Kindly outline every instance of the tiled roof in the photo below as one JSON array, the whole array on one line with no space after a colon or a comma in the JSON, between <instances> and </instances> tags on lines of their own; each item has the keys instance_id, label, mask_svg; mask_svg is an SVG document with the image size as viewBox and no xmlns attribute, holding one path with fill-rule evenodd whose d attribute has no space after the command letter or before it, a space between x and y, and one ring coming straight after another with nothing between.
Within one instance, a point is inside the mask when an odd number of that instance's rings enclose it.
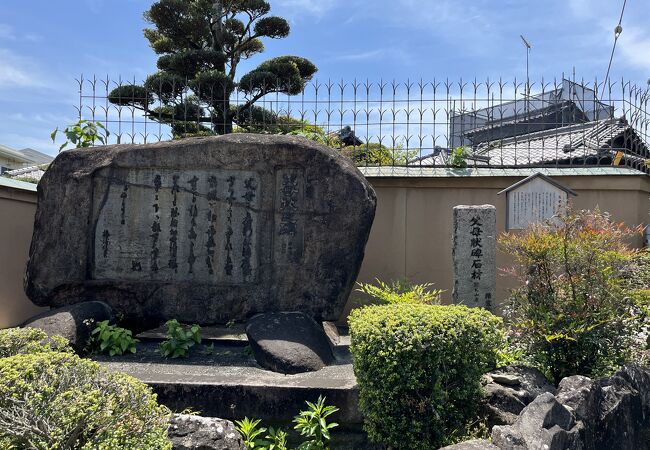
<instances>
[{"instance_id":1,"label":"tiled roof","mask_svg":"<svg viewBox=\"0 0 650 450\"><path fill-rule=\"evenodd\" d=\"M470 150L471 156L467 159L470 166L513 166L568 165L611 165L618 151L624 151L624 163L642 169L646 159L650 159L650 152L646 143L624 119L604 119L505 138L481 143ZM430 155L413 161L410 165L414 166L443 165L447 164L447 153L441 152L436 155Z\"/></svg>"},{"instance_id":2,"label":"tiled roof","mask_svg":"<svg viewBox=\"0 0 650 450\"><path fill-rule=\"evenodd\" d=\"M631 157L648 158L648 149L632 128L626 121L617 119L606 119L542 131L479 144L473 151L474 155L488 157L490 165L514 166L548 163L552 162L594 159L593 163L597 164L602 160L611 160L618 150L623 150ZM636 144L633 148L629 147L630 140L635 140Z\"/></svg>"}]
</instances>

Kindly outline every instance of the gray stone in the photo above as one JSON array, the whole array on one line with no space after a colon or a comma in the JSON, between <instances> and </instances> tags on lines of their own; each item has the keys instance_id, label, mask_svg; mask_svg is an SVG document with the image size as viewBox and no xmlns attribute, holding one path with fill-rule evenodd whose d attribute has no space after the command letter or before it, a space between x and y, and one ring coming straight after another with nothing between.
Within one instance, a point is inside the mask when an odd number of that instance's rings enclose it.
<instances>
[{"instance_id":1,"label":"gray stone","mask_svg":"<svg viewBox=\"0 0 650 450\"><path fill-rule=\"evenodd\" d=\"M352 425L360 426L363 421L358 405L358 387L351 363L337 363L314 372L307 372L289 376L260 368L242 345L226 345L215 343L213 347L200 344L195 347L188 358L181 360L165 360L160 357L157 342L143 340L138 345L138 353L111 357L107 355L96 355L92 357L108 370L124 372L139 379L152 387L160 403L165 405L173 411L180 411L189 408L206 416L237 420L247 417L261 419L264 423L289 422L305 407L305 401L315 402L320 395L326 397L327 403L338 407L339 411L330 416L331 420L340 424L335 434Z\"/></svg>"},{"instance_id":2,"label":"gray stone","mask_svg":"<svg viewBox=\"0 0 650 450\"><path fill-rule=\"evenodd\" d=\"M520 386L521 382L520 378L514 375L495 373L491 375L494 382L502 385L509 386Z\"/></svg>"},{"instance_id":3,"label":"gray stone","mask_svg":"<svg viewBox=\"0 0 650 450\"><path fill-rule=\"evenodd\" d=\"M595 380L582 376L574 376L565 378L560 382L557 395L558 400L573 410L576 418L581 422L583 429L583 439L587 449L614 449L629 450L650 448L650 372L636 365L627 365L612 376Z\"/></svg>"},{"instance_id":4,"label":"gray stone","mask_svg":"<svg viewBox=\"0 0 650 450\"><path fill-rule=\"evenodd\" d=\"M492 428L492 437L493 443L502 450L580 450L584 448L580 435L580 427L576 425L572 414L568 409L558 402L554 395L550 393L543 393L527 406L523 410L513 425L497 426Z\"/></svg>"},{"instance_id":5,"label":"gray stone","mask_svg":"<svg viewBox=\"0 0 650 450\"><path fill-rule=\"evenodd\" d=\"M168 433L172 446L173 450L243 450L246 448L242 438L232 422L223 419L197 416L196 415L174 414L170 419L170 425Z\"/></svg>"},{"instance_id":6,"label":"gray stone","mask_svg":"<svg viewBox=\"0 0 650 450\"><path fill-rule=\"evenodd\" d=\"M89 301L47 311L31 318L21 326L25 327L38 328L42 330L49 336L59 335L64 337L69 340L72 348L79 353L83 352L89 338L97 322L106 320L113 321L114 317L111 307L105 303L97 301Z\"/></svg>"},{"instance_id":7,"label":"gray stone","mask_svg":"<svg viewBox=\"0 0 650 450\"><path fill-rule=\"evenodd\" d=\"M598 411L600 407L602 392L601 388L597 382L587 377L579 375L574 375L563 379L559 382L556 398L564 405L570 408L574 414L576 419L585 422L592 423L596 421L599 415Z\"/></svg>"},{"instance_id":8,"label":"gray stone","mask_svg":"<svg viewBox=\"0 0 650 450\"><path fill-rule=\"evenodd\" d=\"M453 302L472 306L479 306L492 311L494 307L496 288L496 208L491 205L476 205L472 206L460 205L453 208L453 259L454 275Z\"/></svg>"},{"instance_id":9,"label":"gray stone","mask_svg":"<svg viewBox=\"0 0 650 450\"><path fill-rule=\"evenodd\" d=\"M243 320L259 312L301 310L320 320L338 320L356 279L375 212L376 193L351 161L331 149L298 137L234 134L226 136L188 139L144 145L118 145L60 152L39 184L37 212L26 278L26 292L34 304L60 306L85 298L105 301L131 322L160 322L174 318L182 322L206 324Z\"/></svg>"},{"instance_id":10,"label":"gray stone","mask_svg":"<svg viewBox=\"0 0 650 450\"><path fill-rule=\"evenodd\" d=\"M486 395L483 408L489 427L496 425L512 425L520 412L539 395L546 392L555 392L555 387L551 385L539 370L524 366L512 365L493 370L484 376L482 382Z\"/></svg>"},{"instance_id":11,"label":"gray stone","mask_svg":"<svg viewBox=\"0 0 650 450\"><path fill-rule=\"evenodd\" d=\"M475 439L473 440L465 441L460 443L444 447L439 450L499 450L499 448L492 444L490 441L481 439Z\"/></svg>"},{"instance_id":12,"label":"gray stone","mask_svg":"<svg viewBox=\"0 0 650 450\"><path fill-rule=\"evenodd\" d=\"M311 318L302 312L277 312L257 315L250 320L246 328L246 333L257 362L264 368L280 373L291 374L319 370L334 361L331 347L323 329Z\"/></svg>"}]
</instances>

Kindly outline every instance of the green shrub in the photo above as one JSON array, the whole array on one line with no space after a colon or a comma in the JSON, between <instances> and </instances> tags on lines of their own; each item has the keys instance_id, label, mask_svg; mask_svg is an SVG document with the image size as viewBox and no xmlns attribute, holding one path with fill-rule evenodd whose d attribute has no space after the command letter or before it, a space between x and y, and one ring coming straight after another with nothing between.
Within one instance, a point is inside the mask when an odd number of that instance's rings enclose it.
<instances>
[{"instance_id":1,"label":"green shrub","mask_svg":"<svg viewBox=\"0 0 650 450\"><path fill-rule=\"evenodd\" d=\"M123 373L110 373L94 362L80 358L73 354L52 352L29 355L19 355L0 359L0 441L6 448L104 450L131 449L171 449L167 434L169 411L156 403L156 397L146 385Z\"/></svg>"},{"instance_id":2,"label":"green shrub","mask_svg":"<svg viewBox=\"0 0 650 450\"><path fill-rule=\"evenodd\" d=\"M110 325L108 320L97 323L96 327L92 332L89 344L92 351L96 351L102 353L107 353L111 356L117 355L121 355L127 352L136 353L136 344L138 340L133 338L130 330L114 325Z\"/></svg>"},{"instance_id":3,"label":"green shrub","mask_svg":"<svg viewBox=\"0 0 650 450\"><path fill-rule=\"evenodd\" d=\"M352 159L357 166L379 166L402 165L406 164L412 159L418 155L419 151L415 149L406 150L401 143L396 144L393 149L379 143L369 142L358 146L346 146L341 149L341 153Z\"/></svg>"},{"instance_id":4,"label":"green shrub","mask_svg":"<svg viewBox=\"0 0 650 450\"><path fill-rule=\"evenodd\" d=\"M466 168L468 164L467 159L471 156L468 147L462 146L453 150L450 156L449 164L454 167L461 168Z\"/></svg>"},{"instance_id":5,"label":"green shrub","mask_svg":"<svg viewBox=\"0 0 650 450\"><path fill-rule=\"evenodd\" d=\"M72 352L68 340L61 336L54 336L51 338L41 329L26 327L28 328L12 328L0 330L0 358L10 357L19 354L28 354L48 352Z\"/></svg>"},{"instance_id":6,"label":"green shrub","mask_svg":"<svg viewBox=\"0 0 650 450\"><path fill-rule=\"evenodd\" d=\"M481 395L480 379L482 374L494 367L499 353L505 345L501 319L480 308L469 308L460 305L448 306L412 304L393 304L367 307L352 311L349 321L354 369L359 384L360 408L364 416L364 427L372 439L400 449L432 449L449 443L454 435L462 435L476 415Z\"/></svg>"},{"instance_id":7,"label":"green shrub","mask_svg":"<svg viewBox=\"0 0 650 450\"><path fill-rule=\"evenodd\" d=\"M187 357L192 346L201 342L200 330L200 326L195 324L186 330L176 319L165 322L168 330L168 339L162 342L159 347L160 353L165 357L177 358L180 357Z\"/></svg>"},{"instance_id":8,"label":"green shrub","mask_svg":"<svg viewBox=\"0 0 650 450\"><path fill-rule=\"evenodd\" d=\"M569 375L601 376L609 374L630 359L637 350L637 336L643 325L643 315L639 314L636 276L629 276L638 272L638 254L624 243L635 232L611 221L608 214L597 211L567 211L551 221L533 226L523 233L503 235L500 239L500 246L513 256L517 265L511 272L520 279L521 285L512 292L506 310L513 340L524 352L529 360L557 382Z\"/></svg>"},{"instance_id":9,"label":"green shrub","mask_svg":"<svg viewBox=\"0 0 650 450\"><path fill-rule=\"evenodd\" d=\"M416 284L412 283L407 280L395 280L389 283L385 283L376 278L376 285L365 283L357 283L359 287L357 291L365 293L381 303L406 303L435 304L439 303L440 295L445 290L432 289L433 283Z\"/></svg>"}]
</instances>

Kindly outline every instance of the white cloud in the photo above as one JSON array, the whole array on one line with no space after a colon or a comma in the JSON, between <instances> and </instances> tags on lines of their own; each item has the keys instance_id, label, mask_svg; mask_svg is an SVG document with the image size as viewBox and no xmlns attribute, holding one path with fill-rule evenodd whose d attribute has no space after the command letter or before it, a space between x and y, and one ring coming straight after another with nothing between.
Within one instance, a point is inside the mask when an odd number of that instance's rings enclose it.
<instances>
[{"instance_id":1,"label":"white cloud","mask_svg":"<svg viewBox=\"0 0 650 450\"><path fill-rule=\"evenodd\" d=\"M2 63L0 66L0 88L23 87L44 87L45 85L38 75L35 66L27 59L19 56L7 49L0 48L0 60Z\"/></svg>"},{"instance_id":2,"label":"white cloud","mask_svg":"<svg viewBox=\"0 0 650 450\"><path fill-rule=\"evenodd\" d=\"M620 37L617 45L620 52L619 58L622 63L631 65L649 72L650 77L650 34L644 29L633 27L626 27Z\"/></svg>"}]
</instances>

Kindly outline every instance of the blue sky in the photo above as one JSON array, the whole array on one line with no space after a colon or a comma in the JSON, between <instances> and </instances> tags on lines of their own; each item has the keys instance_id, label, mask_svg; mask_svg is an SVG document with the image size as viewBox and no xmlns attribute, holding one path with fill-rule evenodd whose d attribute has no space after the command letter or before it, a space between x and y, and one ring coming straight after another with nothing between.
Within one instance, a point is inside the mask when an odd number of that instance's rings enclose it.
<instances>
[{"instance_id":1,"label":"blue sky","mask_svg":"<svg viewBox=\"0 0 650 450\"><path fill-rule=\"evenodd\" d=\"M290 54L307 57L319 67L318 80L354 80L459 79L525 78L525 51L519 38L521 33L534 45L529 58L531 79L552 79L575 70L578 78L595 79L604 77L623 0L270 0L272 12L289 20L293 31L287 39L265 42L266 52L248 61L240 70L240 75L269 57ZM51 143L49 133L76 120L78 98L76 78L80 75L132 79L142 79L154 71L156 58L142 35L145 24L142 14L152 2L144 0L3 0L0 4L0 143L17 149L29 147L55 155L58 146ZM650 9L650 0L628 0L611 76L645 86L650 76L650 29L647 25Z\"/></svg>"}]
</instances>

